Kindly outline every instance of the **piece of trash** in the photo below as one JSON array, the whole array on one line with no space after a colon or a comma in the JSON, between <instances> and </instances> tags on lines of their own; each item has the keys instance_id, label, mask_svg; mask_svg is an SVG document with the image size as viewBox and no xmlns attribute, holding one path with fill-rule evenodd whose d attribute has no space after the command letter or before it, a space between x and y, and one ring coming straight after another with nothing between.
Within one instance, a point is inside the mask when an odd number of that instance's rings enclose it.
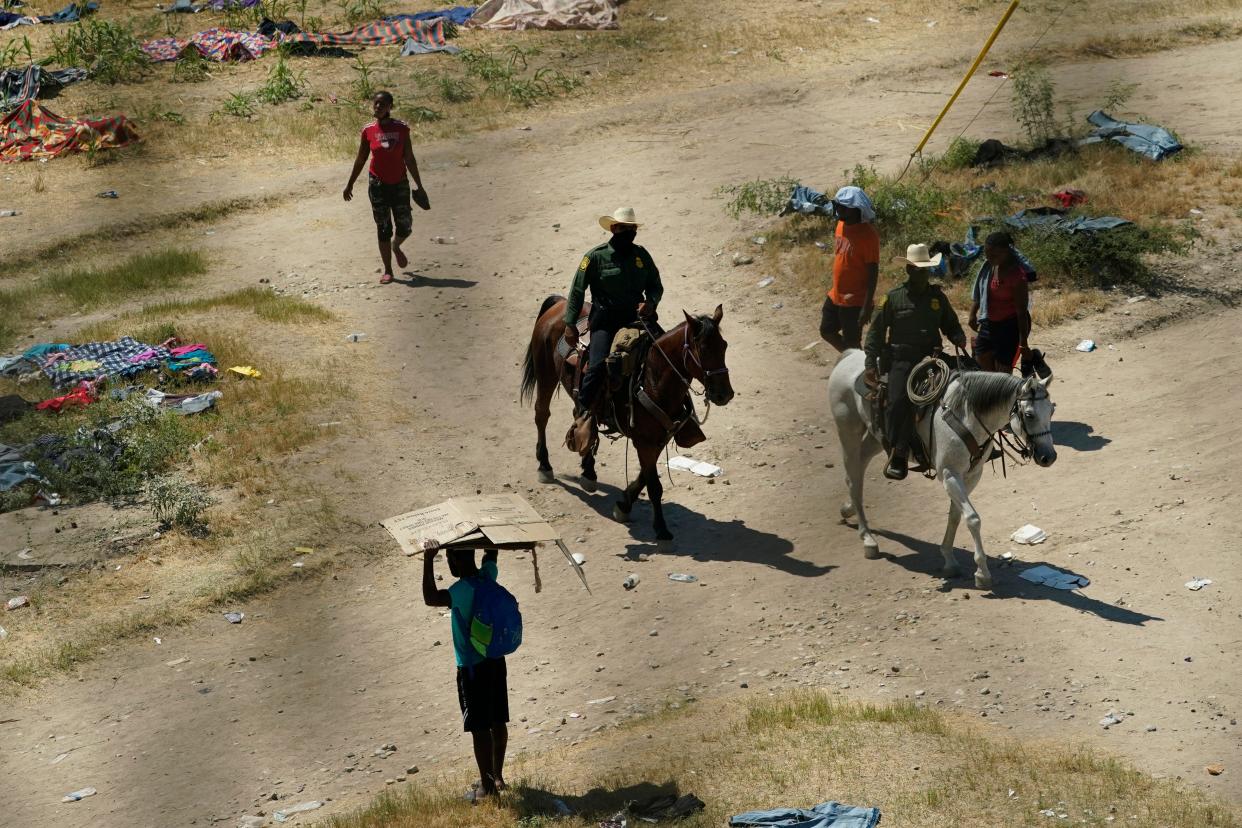
<instances>
[{"instance_id":1,"label":"piece of trash","mask_svg":"<svg viewBox=\"0 0 1242 828\"><path fill-rule=\"evenodd\" d=\"M926 27L929 28L933 28L937 25L938 21L933 20L926 22Z\"/></svg>"},{"instance_id":2,"label":"piece of trash","mask_svg":"<svg viewBox=\"0 0 1242 828\"><path fill-rule=\"evenodd\" d=\"M1216 764L1212 764L1205 767L1206 772L1211 775L1216 776L1223 774L1225 770L1225 765L1217 763Z\"/></svg>"},{"instance_id":3,"label":"piece of trash","mask_svg":"<svg viewBox=\"0 0 1242 828\"><path fill-rule=\"evenodd\" d=\"M239 818L236 828L264 828L267 824L266 816L244 815Z\"/></svg>"},{"instance_id":4,"label":"piece of trash","mask_svg":"<svg viewBox=\"0 0 1242 828\"><path fill-rule=\"evenodd\" d=\"M297 814L312 811L322 807L325 803L322 801L315 800L302 803L292 807L278 810L273 813L273 818L277 823L282 823L288 820L288 818Z\"/></svg>"},{"instance_id":5,"label":"piece of trash","mask_svg":"<svg viewBox=\"0 0 1242 828\"><path fill-rule=\"evenodd\" d=\"M668 576L669 580L688 583L693 582L697 582L698 580L697 576L683 573L673 573Z\"/></svg>"},{"instance_id":6,"label":"piece of trash","mask_svg":"<svg viewBox=\"0 0 1242 828\"><path fill-rule=\"evenodd\" d=\"M28 547L17 552L17 558L24 560L31 560L33 550Z\"/></svg>"},{"instance_id":7,"label":"piece of trash","mask_svg":"<svg viewBox=\"0 0 1242 828\"><path fill-rule=\"evenodd\" d=\"M629 824L627 816L624 811L619 811L610 818L599 823L599 828L629 828Z\"/></svg>"},{"instance_id":8,"label":"piece of trash","mask_svg":"<svg viewBox=\"0 0 1242 828\"><path fill-rule=\"evenodd\" d=\"M1119 724L1124 720L1124 716L1115 711L1111 711L1099 721L1100 726L1107 728Z\"/></svg>"},{"instance_id":9,"label":"piece of trash","mask_svg":"<svg viewBox=\"0 0 1242 828\"><path fill-rule=\"evenodd\" d=\"M640 581L640 577L636 574L630 573L623 582L624 589L631 590L635 588Z\"/></svg>"},{"instance_id":10,"label":"piece of trash","mask_svg":"<svg viewBox=\"0 0 1242 828\"><path fill-rule=\"evenodd\" d=\"M1191 208L1188 212L1192 215L1204 215L1204 211L1200 209L1196 208Z\"/></svg>"},{"instance_id":11,"label":"piece of trash","mask_svg":"<svg viewBox=\"0 0 1242 828\"><path fill-rule=\"evenodd\" d=\"M573 814L572 810L562 799L553 799L552 804L558 816L569 816Z\"/></svg>"},{"instance_id":12,"label":"piece of trash","mask_svg":"<svg viewBox=\"0 0 1242 828\"><path fill-rule=\"evenodd\" d=\"M872 24L879 24L880 20L876 18L872 17L865 18L865 22Z\"/></svg>"},{"instance_id":13,"label":"piece of trash","mask_svg":"<svg viewBox=\"0 0 1242 828\"><path fill-rule=\"evenodd\" d=\"M1011 561L1015 559L1014 553L1010 551L1007 551L1000 556L1003 561Z\"/></svg>"},{"instance_id":14,"label":"piece of trash","mask_svg":"<svg viewBox=\"0 0 1242 828\"><path fill-rule=\"evenodd\" d=\"M59 754L48 763L51 765L56 765L65 760L71 754L68 752L64 752Z\"/></svg>"},{"instance_id":15,"label":"piece of trash","mask_svg":"<svg viewBox=\"0 0 1242 828\"><path fill-rule=\"evenodd\" d=\"M43 500L48 507L55 507L61 505L61 496L57 493L49 493L41 490L36 493L35 500Z\"/></svg>"},{"instance_id":16,"label":"piece of trash","mask_svg":"<svg viewBox=\"0 0 1242 828\"><path fill-rule=\"evenodd\" d=\"M994 70L987 73L992 77L1006 79L1010 77L1009 73L999 70Z\"/></svg>"},{"instance_id":17,"label":"piece of trash","mask_svg":"<svg viewBox=\"0 0 1242 828\"><path fill-rule=\"evenodd\" d=\"M1046 565L1039 565L1020 572L1019 577L1030 582L1059 589L1071 590L1088 587L1091 582L1086 577L1072 573L1061 571Z\"/></svg>"},{"instance_id":18,"label":"piece of trash","mask_svg":"<svg viewBox=\"0 0 1242 828\"><path fill-rule=\"evenodd\" d=\"M441 236L436 236L431 239L432 243L441 244L456 244L454 236L445 237Z\"/></svg>"},{"instance_id":19,"label":"piece of trash","mask_svg":"<svg viewBox=\"0 0 1242 828\"><path fill-rule=\"evenodd\" d=\"M162 645L162 638L158 637L153 637L153 641L157 646Z\"/></svg>"},{"instance_id":20,"label":"piece of trash","mask_svg":"<svg viewBox=\"0 0 1242 828\"><path fill-rule=\"evenodd\" d=\"M1096 344L1093 340L1087 339L1082 341L1076 346L1076 350L1080 352L1090 352L1096 350Z\"/></svg>"},{"instance_id":21,"label":"piece of trash","mask_svg":"<svg viewBox=\"0 0 1242 828\"><path fill-rule=\"evenodd\" d=\"M723 468L704 461L698 461L688 457L678 455L671 458L668 462L668 468L673 469L688 471L698 476L712 478L723 475Z\"/></svg>"},{"instance_id":22,"label":"piece of trash","mask_svg":"<svg viewBox=\"0 0 1242 828\"><path fill-rule=\"evenodd\" d=\"M808 351L816 347L821 344L822 340L816 340L806 345L801 348L802 351Z\"/></svg>"},{"instance_id":23,"label":"piece of trash","mask_svg":"<svg viewBox=\"0 0 1242 828\"><path fill-rule=\"evenodd\" d=\"M189 657L182 657L171 661L165 662L166 666L171 667L175 667L190 661Z\"/></svg>"},{"instance_id":24,"label":"piece of trash","mask_svg":"<svg viewBox=\"0 0 1242 828\"><path fill-rule=\"evenodd\" d=\"M1145 295L1136 295L1138 296L1129 297L1127 300L1127 304L1132 304L1144 301L1149 297Z\"/></svg>"},{"instance_id":25,"label":"piece of trash","mask_svg":"<svg viewBox=\"0 0 1242 828\"><path fill-rule=\"evenodd\" d=\"M366 340L366 334L361 332L352 332L346 336L347 341L354 342L358 342Z\"/></svg>"},{"instance_id":26,"label":"piece of trash","mask_svg":"<svg viewBox=\"0 0 1242 828\"><path fill-rule=\"evenodd\" d=\"M609 703L615 701L617 697L615 696L610 696L587 701L587 705L593 705L604 704Z\"/></svg>"},{"instance_id":27,"label":"piece of trash","mask_svg":"<svg viewBox=\"0 0 1242 828\"><path fill-rule=\"evenodd\" d=\"M228 622L232 624L241 624L245 616L244 612L229 611L231 612L224 612L223 615Z\"/></svg>"},{"instance_id":28,"label":"piece of trash","mask_svg":"<svg viewBox=\"0 0 1242 828\"><path fill-rule=\"evenodd\" d=\"M97 197L115 199L119 198L119 194L115 189L110 189L97 194Z\"/></svg>"},{"instance_id":29,"label":"piece of trash","mask_svg":"<svg viewBox=\"0 0 1242 828\"><path fill-rule=\"evenodd\" d=\"M91 787L87 787L67 794L62 798L62 802L72 802L79 801L87 797L94 796L97 792L95 788Z\"/></svg>"},{"instance_id":30,"label":"piece of trash","mask_svg":"<svg viewBox=\"0 0 1242 828\"><path fill-rule=\"evenodd\" d=\"M825 242L817 241L813 243L816 247L822 250L827 250L830 246Z\"/></svg>"},{"instance_id":31,"label":"piece of trash","mask_svg":"<svg viewBox=\"0 0 1242 828\"><path fill-rule=\"evenodd\" d=\"M1212 579L1200 578L1195 578L1185 583L1186 588L1193 591L1197 591L1213 583Z\"/></svg>"},{"instance_id":32,"label":"piece of trash","mask_svg":"<svg viewBox=\"0 0 1242 828\"><path fill-rule=\"evenodd\" d=\"M7 209L5 210L0 210L0 217L14 217L20 215L20 211L16 210Z\"/></svg>"},{"instance_id":33,"label":"piece of trash","mask_svg":"<svg viewBox=\"0 0 1242 828\"><path fill-rule=\"evenodd\" d=\"M6 611L11 611L31 605L28 596L22 596L17 596L8 600L6 603Z\"/></svg>"},{"instance_id":34,"label":"piece of trash","mask_svg":"<svg viewBox=\"0 0 1242 828\"><path fill-rule=\"evenodd\" d=\"M1011 535L1011 538L1014 542L1025 545L1033 545L1041 543L1047 540L1048 536L1046 532L1038 527L1031 524L1026 524Z\"/></svg>"},{"instance_id":35,"label":"piece of trash","mask_svg":"<svg viewBox=\"0 0 1242 828\"><path fill-rule=\"evenodd\" d=\"M756 236L751 239L752 243L760 246L765 245L767 240L765 236Z\"/></svg>"},{"instance_id":36,"label":"piece of trash","mask_svg":"<svg viewBox=\"0 0 1242 828\"><path fill-rule=\"evenodd\" d=\"M585 556L581 553L573 553L572 556L574 562L580 566L584 565L586 562Z\"/></svg>"},{"instance_id":37,"label":"piece of trash","mask_svg":"<svg viewBox=\"0 0 1242 828\"><path fill-rule=\"evenodd\" d=\"M245 378L262 379L262 372L251 366L245 365L243 366L233 366L228 369L228 372L233 373Z\"/></svg>"},{"instance_id":38,"label":"piece of trash","mask_svg":"<svg viewBox=\"0 0 1242 828\"><path fill-rule=\"evenodd\" d=\"M778 310L783 308L783 302L776 302L771 305L772 309Z\"/></svg>"},{"instance_id":39,"label":"piece of trash","mask_svg":"<svg viewBox=\"0 0 1242 828\"><path fill-rule=\"evenodd\" d=\"M304 562L299 560L292 563L292 568L304 568Z\"/></svg>"},{"instance_id":40,"label":"piece of trash","mask_svg":"<svg viewBox=\"0 0 1242 828\"><path fill-rule=\"evenodd\" d=\"M300 546L294 548L293 552L305 555L314 553L314 549L310 547Z\"/></svg>"},{"instance_id":41,"label":"piece of trash","mask_svg":"<svg viewBox=\"0 0 1242 828\"><path fill-rule=\"evenodd\" d=\"M7 630L0 625L0 640L4 640L8 638L9 634Z\"/></svg>"},{"instance_id":42,"label":"piece of trash","mask_svg":"<svg viewBox=\"0 0 1242 828\"><path fill-rule=\"evenodd\" d=\"M754 263L754 258L751 256L743 254L739 252L735 252L732 257L732 262L734 266L748 265Z\"/></svg>"},{"instance_id":43,"label":"piece of trash","mask_svg":"<svg viewBox=\"0 0 1242 828\"><path fill-rule=\"evenodd\" d=\"M775 282L775 278L771 276L766 276L757 283L757 287L763 288L769 286Z\"/></svg>"}]
</instances>

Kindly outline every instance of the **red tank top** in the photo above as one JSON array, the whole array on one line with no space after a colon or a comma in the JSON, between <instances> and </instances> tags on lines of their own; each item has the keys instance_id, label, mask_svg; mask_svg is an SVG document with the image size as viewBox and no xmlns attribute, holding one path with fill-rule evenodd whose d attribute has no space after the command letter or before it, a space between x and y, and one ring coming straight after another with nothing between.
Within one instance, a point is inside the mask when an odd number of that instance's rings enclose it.
<instances>
[{"instance_id":1,"label":"red tank top","mask_svg":"<svg viewBox=\"0 0 1242 828\"><path fill-rule=\"evenodd\" d=\"M994 269L988 284L987 317L989 321L1002 321L1017 317L1019 309L1016 302L1016 292L1019 285L1025 283L1025 273L1020 265L1015 262L1002 269Z\"/></svg>"}]
</instances>

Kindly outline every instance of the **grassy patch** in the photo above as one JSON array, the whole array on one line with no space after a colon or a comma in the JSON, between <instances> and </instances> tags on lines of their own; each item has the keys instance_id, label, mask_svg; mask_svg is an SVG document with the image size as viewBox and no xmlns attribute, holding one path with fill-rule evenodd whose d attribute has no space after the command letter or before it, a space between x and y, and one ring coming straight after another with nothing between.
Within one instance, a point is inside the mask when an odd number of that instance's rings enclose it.
<instances>
[{"instance_id":1,"label":"grassy patch","mask_svg":"<svg viewBox=\"0 0 1242 828\"><path fill-rule=\"evenodd\" d=\"M8 345L18 334L31 317L43 311L64 309L66 305L80 311L123 302L133 296L177 286L206 271L205 259L198 252L176 249L136 255L114 266L60 271L24 286L0 291L0 347Z\"/></svg>"},{"instance_id":2,"label":"grassy patch","mask_svg":"<svg viewBox=\"0 0 1242 828\"><path fill-rule=\"evenodd\" d=\"M89 18L64 28L63 33L53 33L52 38L53 53L51 60L63 67L87 67L92 78L110 84L141 81L150 71L150 62L131 26L107 20Z\"/></svg>"},{"instance_id":3,"label":"grassy patch","mask_svg":"<svg viewBox=\"0 0 1242 828\"><path fill-rule=\"evenodd\" d=\"M691 828L725 825L729 816L749 810L788 806L810 807L827 799L880 808L884 823L913 828L953 825L1039 826L1048 824L1047 808L1076 825L1188 825L1237 828L1238 813L1167 781L1158 781L1109 756L1079 748L1019 742L983 733L962 719L910 704L858 705L815 691L785 692L762 700L730 700L698 705L679 715L644 719L571 748L529 758L507 775L518 781L501 801L473 807L461 801L459 791L469 778L467 770L444 780L389 789L365 809L326 821L331 828L498 828L502 826L588 828L626 808L627 802L658 794L695 794L707 803L706 810L678 824ZM575 814L557 817L552 802L560 798ZM600 767L615 769L603 777L588 769Z\"/></svg>"}]
</instances>

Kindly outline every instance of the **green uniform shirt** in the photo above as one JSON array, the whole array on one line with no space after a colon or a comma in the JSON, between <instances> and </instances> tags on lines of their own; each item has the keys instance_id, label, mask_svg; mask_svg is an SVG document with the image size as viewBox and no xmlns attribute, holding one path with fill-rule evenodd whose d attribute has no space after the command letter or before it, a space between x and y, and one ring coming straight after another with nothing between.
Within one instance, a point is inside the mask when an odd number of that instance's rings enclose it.
<instances>
[{"instance_id":1,"label":"green uniform shirt","mask_svg":"<svg viewBox=\"0 0 1242 828\"><path fill-rule=\"evenodd\" d=\"M965 335L959 321L942 289L937 285L931 285L923 292L912 292L907 283L888 292L875 310L865 341L866 364L871 368L877 364L886 347L891 347L894 358L915 360L930 355L935 348L941 345L941 331L951 342L960 343L965 342Z\"/></svg>"},{"instance_id":2,"label":"green uniform shirt","mask_svg":"<svg viewBox=\"0 0 1242 828\"><path fill-rule=\"evenodd\" d=\"M585 299L585 292L589 287L593 303L602 308L627 307L634 310L644 300L654 308L662 298L663 289L657 267L646 249L636 244L623 254L614 250L610 241L591 249L581 260L571 285L564 319L568 326L577 321Z\"/></svg>"}]
</instances>

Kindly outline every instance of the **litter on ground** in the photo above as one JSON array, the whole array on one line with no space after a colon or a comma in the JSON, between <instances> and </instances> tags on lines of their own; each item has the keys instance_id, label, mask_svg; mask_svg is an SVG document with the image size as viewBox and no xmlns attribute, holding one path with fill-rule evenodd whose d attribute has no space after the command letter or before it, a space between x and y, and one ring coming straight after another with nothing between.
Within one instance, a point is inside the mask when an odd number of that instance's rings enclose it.
<instances>
[{"instance_id":1,"label":"litter on ground","mask_svg":"<svg viewBox=\"0 0 1242 828\"><path fill-rule=\"evenodd\" d=\"M246 614L242 612L231 611L223 613L224 618L231 624L241 624Z\"/></svg>"},{"instance_id":2,"label":"litter on ground","mask_svg":"<svg viewBox=\"0 0 1242 828\"><path fill-rule=\"evenodd\" d=\"M697 576L683 573L673 573L668 576L669 580L688 583L697 582L698 580Z\"/></svg>"},{"instance_id":3,"label":"litter on ground","mask_svg":"<svg viewBox=\"0 0 1242 828\"><path fill-rule=\"evenodd\" d=\"M325 803L322 801L315 800L302 803L298 805L278 810L273 813L273 818L276 822L282 823L288 820L291 816L315 810L322 807Z\"/></svg>"},{"instance_id":4,"label":"litter on ground","mask_svg":"<svg viewBox=\"0 0 1242 828\"><path fill-rule=\"evenodd\" d=\"M1185 583L1186 588L1193 591L1198 591L1213 583L1212 579L1200 578L1195 578Z\"/></svg>"},{"instance_id":5,"label":"litter on ground","mask_svg":"<svg viewBox=\"0 0 1242 828\"><path fill-rule=\"evenodd\" d=\"M731 828L875 828L882 818L879 809L872 807L852 806L833 801L817 804L811 810L789 807L743 813L730 818L728 823Z\"/></svg>"},{"instance_id":6,"label":"litter on ground","mask_svg":"<svg viewBox=\"0 0 1242 828\"><path fill-rule=\"evenodd\" d=\"M76 802L88 797L96 795L97 791L94 787L87 787L67 794L62 798L62 802Z\"/></svg>"},{"instance_id":7,"label":"litter on ground","mask_svg":"<svg viewBox=\"0 0 1242 828\"><path fill-rule=\"evenodd\" d=\"M668 460L668 468L677 470L688 471L698 476L711 478L723 475L723 468L704 461L698 461L686 456L677 455Z\"/></svg>"},{"instance_id":8,"label":"litter on ground","mask_svg":"<svg viewBox=\"0 0 1242 828\"><path fill-rule=\"evenodd\" d=\"M1048 536L1046 532L1038 527L1031 524L1026 524L1014 532L1010 537L1014 542L1025 545L1033 545L1041 543L1047 540Z\"/></svg>"},{"instance_id":9,"label":"litter on ground","mask_svg":"<svg viewBox=\"0 0 1242 828\"><path fill-rule=\"evenodd\" d=\"M1085 339L1080 342L1076 347L1076 350L1080 352L1090 352L1096 350L1096 344L1093 340Z\"/></svg>"},{"instance_id":10,"label":"litter on ground","mask_svg":"<svg viewBox=\"0 0 1242 828\"><path fill-rule=\"evenodd\" d=\"M1086 577L1073 573L1062 571L1046 565L1037 565L1020 573L1019 577L1030 582L1062 590L1073 590L1089 586L1090 582Z\"/></svg>"}]
</instances>

